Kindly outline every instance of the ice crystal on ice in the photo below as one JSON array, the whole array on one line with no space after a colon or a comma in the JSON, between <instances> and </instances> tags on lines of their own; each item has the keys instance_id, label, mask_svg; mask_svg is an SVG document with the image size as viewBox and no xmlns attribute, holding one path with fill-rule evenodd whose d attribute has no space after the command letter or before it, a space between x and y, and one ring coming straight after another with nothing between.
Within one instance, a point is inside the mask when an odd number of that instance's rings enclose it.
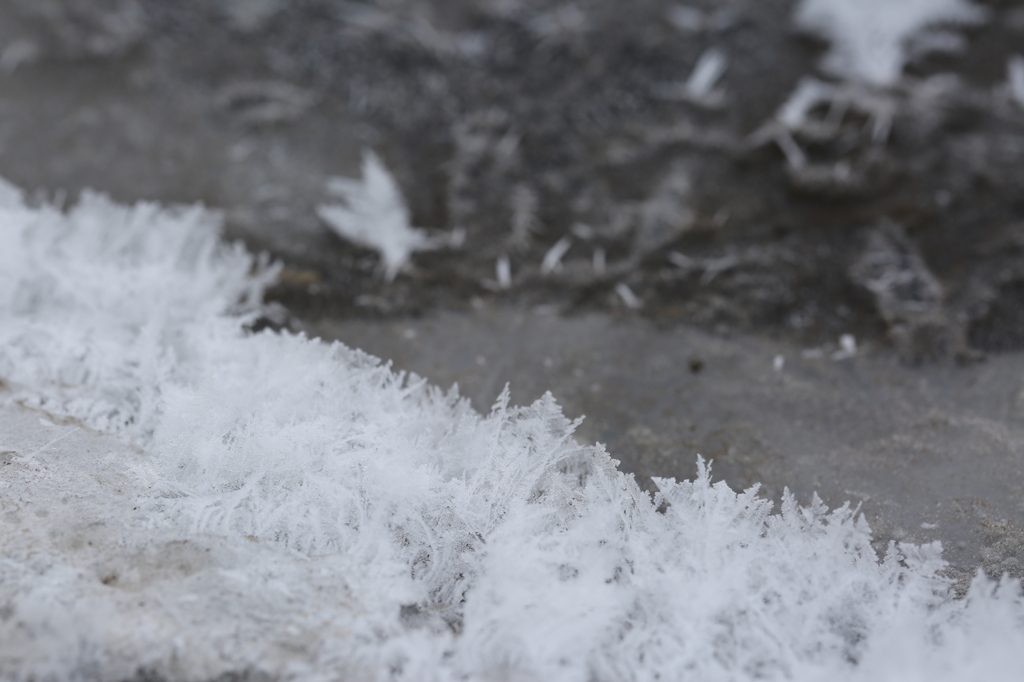
<instances>
[{"instance_id":1,"label":"ice crystal on ice","mask_svg":"<svg viewBox=\"0 0 1024 682\"><path fill-rule=\"evenodd\" d=\"M1024 57L1017 55L1013 55L1008 61L1007 72L1008 70L1008 84L1011 97L1022 107L1024 107Z\"/></svg>"},{"instance_id":2,"label":"ice crystal on ice","mask_svg":"<svg viewBox=\"0 0 1024 682\"><path fill-rule=\"evenodd\" d=\"M920 35L922 31L941 23L965 24L980 23L987 15L979 6L963 0L843 0L803 0L796 9L795 20L800 28L820 34L833 44L822 65L825 70L837 75L878 85L890 85L899 79L908 54L909 40ZM941 46L932 40L932 48ZM947 40L941 44L948 45L951 41Z\"/></svg>"},{"instance_id":3,"label":"ice crystal on ice","mask_svg":"<svg viewBox=\"0 0 1024 682\"><path fill-rule=\"evenodd\" d=\"M685 100L713 108L721 105L725 96L724 91L716 87L726 70L728 61L724 53L720 49L713 48L704 52L694 67L686 82L664 85L656 89L656 95L666 99L678 99Z\"/></svg>"},{"instance_id":4,"label":"ice crystal on ice","mask_svg":"<svg viewBox=\"0 0 1024 682\"><path fill-rule=\"evenodd\" d=\"M330 190L344 200L344 205L330 204L318 207L318 214L341 237L361 246L375 250L380 254L387 279L392 280L406 264L414 251L435 248L435 243L424 230L411 227L409 211L397 183L377 155L369 150L364 153L361 180L333 178L329 186Z\"/></svg>"},{"instance_id":5,"label":"ice crystal on ice","mask_svg":"<svg viewBox=\"0 0 1024 682\"><path fill-rule=\"evenodd\" d=\"M540 268L541 273L548 274L555 272L561 268L561 263L564 256L570 249L572 245L571 239L567 237L563 237L554 244L544 255Z\"/></svg>"}]
</instances>

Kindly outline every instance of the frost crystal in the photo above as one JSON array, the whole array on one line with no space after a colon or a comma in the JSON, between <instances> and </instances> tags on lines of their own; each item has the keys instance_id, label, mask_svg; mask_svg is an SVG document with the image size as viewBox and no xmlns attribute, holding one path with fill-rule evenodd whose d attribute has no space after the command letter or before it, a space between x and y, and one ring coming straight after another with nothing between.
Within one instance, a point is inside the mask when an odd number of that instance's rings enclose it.
<instances>
[{"instance_id":1,"label":"frost crystal","mask_svg":"<svg viewBox=\"0 0 1024 682\"><path fill-rule=\"evenodd\" d=\"M908 41L926 29L940 23L972 24L982 22L987 16L983 9L963 0L804 0L796 7L795 22L803 29L820 34L832 42L832 48L825 58L822 68L837 75L878 85L890 85L898 80L908 55Z\"/></svg>"},{"instance_id":2,"label":"frost crystal","mask_svg":"<svg viewBox=\"0 0 1024 682\"><path fill-rule=\"evenodd\" d=\"M381 255L387 280L392 280L407 263L413 251L433 249L437 246L425 231L411 226L409 211L397 184L380 159L373 151L364 152L362 166L363 180L333 178L329 184L329 190L344 200L344 205L333 204L320 206L317 213L339 236L361 246L375 250Z\"/></svg>"},{"instance_id":3,"label":"frost crystal","mask_svg":"<svg viewBox=\"0 0 1024 682\"><path fill-rule=\"evenodd\" d=\"M687 90L696 98L709 98L714 94L713 89L725 71L727 63L725 55L719 50L712 49L703 53L686 84Z\"/></svg>"},{"instance_id":4,"label":"frost crystal","mask_svg":"<svg viewBox=\"0 0 1024 682\"><path fill-rule=\"evenodd\" d=\"M725 97L724 90L715 88L726 70L728 62L727 58L721 50L712 48L702 54L685 83L675 83L662 85L655 88L655 95L667 99L676 99L688 101L704 106L713 108L721 105Z\"/></svg>"},{"instance_id":5,"label":"frost crystal","mask_svg":"<svg viewBox=\"0 0 1024 682\"><path fill-rule=\"evenodd\" d=\"M1022 107L1024 107L1024 57L1018 55L1014 55L1009 59L1007 68L1008 74L1008 86L1011 97Z\"/></svg>"},{"instance_id":6,"label":"frost crystal","mask_svg":"<svg viewBox=\"0 0 1024 682\"><path fill-rule=\"evenodd\" d=\"M4 402L30 405L133 442L136 447L24 452L0 470L0 678L11 680L165 678L628 681L633 680L849 680L1016 679L1024 662L1024 605L1016 584L977 578L965 601L950 600L939 546L894 545L879 562L866 523L846 506L829 512L818 499L802 508L788 492L777 515L754 488L739 494L712 480L703 460L693 481L657 480L657 497L642 492L600 445L581 445L550 393L529 407L511 407L506 390L484 416L463 401L357 351L284 333L244 332L274 271L216 240L215 217L198 209L123 208L90 194L68 213L25 206L18 192L0 183L0 377ZM56 525L23 510L49 503ZM56 541L71 532L90 533L88 545ZM102 567L117 566L122 586Z\"/></svg>"}]
</instances>

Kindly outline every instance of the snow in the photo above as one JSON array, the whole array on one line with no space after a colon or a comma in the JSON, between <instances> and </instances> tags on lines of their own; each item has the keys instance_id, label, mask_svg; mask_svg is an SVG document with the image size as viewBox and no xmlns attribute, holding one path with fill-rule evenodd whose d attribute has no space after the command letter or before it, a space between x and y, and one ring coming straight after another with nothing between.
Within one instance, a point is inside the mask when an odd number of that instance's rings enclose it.
<instances>
[{"instance_id":1,"label":"snow","mask_svg":"<svg viewBox=\"0 0 1024 682\"><path fill-rule=\"evenodd\" d=\"M958 36L947 31L939 35L940 39L922 40L925 29L934 29L937 24L967 25L983 22L988 15L980 6L961 0L803 0L795 10L795 22L801 29L818 34L830 41L832 45L822 64L823 70L838 76L881 86L892 85L899 79L911 49L940 48L959 45ZM917 45L911 43L912 39L917 39Z\"/></svg>"},{"instance_id":2,"label":"snow","mask_svg":"<svg viewBox=\"0 0 1024 682\"><path fill-rule=\"evenodd\" d=\"M788 494L777 514L755 489L738 493L713 480L702 459L694 481L659 480L655 498L641 491L600 445L581 444L550 394L526 408L511 406L505 391L487 415L477 414L454 390L445 392L356 350L284 333L246 333L275 268L217 240L218 216L199 208L123 207L89 194L67 212L26 206L16 189L0 184L0 453L0 599L0 677L6 680L125 679L139 671L169 679L203 680L230 673L286 679L528 680L868 680L1015 679L1024 661L1024 604L1016 582L977 578L965 600L952 599L938 546L892 545L881 560L872 549L870 530L853 508L827 509L816 499L804 508Z\"/></svg>"}]
</instances>

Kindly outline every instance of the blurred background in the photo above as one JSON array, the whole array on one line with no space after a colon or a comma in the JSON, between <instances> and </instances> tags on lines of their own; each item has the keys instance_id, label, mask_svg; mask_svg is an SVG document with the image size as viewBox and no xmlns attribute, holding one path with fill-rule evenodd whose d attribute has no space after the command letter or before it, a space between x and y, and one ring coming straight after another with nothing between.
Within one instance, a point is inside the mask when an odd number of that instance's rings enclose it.
<instances>
[{"instance_id":1,"label":"blurred background","mask_svg":"<svg viewBox=\"0 0 1024 682\"><path fill-rule=\"evenodd\" d=\"M570 415L587 414L580 437L603 442L647 488L653 475L689 477L699 451L734 488L761 482L770 497L789 484L805 501L817 489L829 504L861 503L880 541L943 539L956 571L1022 572L1024 529L1024 170L1024 2L1007 0L768 0L668 1L400 0L6 0L0 4L0 175L28 190L34 201L68 206L88 187L126 202L201 203L223 212L225 235L284 263L264 325L343 340L447 386L454 381L484 411L508 380L520 404L551 389ZM328 215L365 173L368 158L376 158L399 192L398 218L421 230L389 272L380 245L345 234Z\"/></svg>"}]
</instances>

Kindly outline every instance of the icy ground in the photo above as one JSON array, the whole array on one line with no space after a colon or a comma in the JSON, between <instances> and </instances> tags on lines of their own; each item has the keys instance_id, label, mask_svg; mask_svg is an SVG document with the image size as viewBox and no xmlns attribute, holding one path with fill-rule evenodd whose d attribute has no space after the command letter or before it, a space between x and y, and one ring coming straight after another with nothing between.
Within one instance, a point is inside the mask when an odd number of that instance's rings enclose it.
<instances>
[{"instance_id":1,"label":"icy ground","mask_svg":"<svg viewBox=\"0 0 1024 682\"><path fill-rule=\"evenodd\" d=\"M0 174L45 197L93 186L125 201L204 202L225 209L227 232L256 251L271 250L287 267L270 294L300 318L391 318L467 308L473 301L558 306L562 312L633 312L658 322L784 334L812 346L852 333L861 341L893 339L911 362L1024 349L1023 251L1018 243L1019 197L1024 195L1024 70L1024 9L1019 0L671 0L551 2L547 0L301 0L8 0L0 4ZM406 205L389 217L400 229L384 250L345 218L379 206L397 185ZM370 148L393 175L354 206L348 201L361 176L360 155ZM927 301L892 300L883 286L894 274L929 282ZM906 251L915 271L868 276L856 264ZM902 239L881 239L892 222L902 226ZM440 249L439 235L463 238Z\"/></svg>"},{"instance_id":2,"label":"icy ground","mask_svg":"<svg viewBox=\"0 0 1024 682\"><path fill-rule=\"evenodd\" d=\"M228 673L299 679L530 679L563 680L693 679L1014 679L1024 659L1024 607L1016 583L978 578L965 600L951 599L938 546L900 545L879 559L870 546L870 530L849 508L800 507L789 497L775 515L754 489L739 494L711 481L704 466L694 482L656 481L661 491L652 501L600 446L581 445L551 396L519 409L500 396L489 414L355 350L285 334L245 332L274 269L217 242L217 216L198 209L126 208L88 194L70 212L28 207L9 185L0 196L0 376L4 383L0 452L0 674L6 679L210 679Z\"/></svg>"}]
</instances>

